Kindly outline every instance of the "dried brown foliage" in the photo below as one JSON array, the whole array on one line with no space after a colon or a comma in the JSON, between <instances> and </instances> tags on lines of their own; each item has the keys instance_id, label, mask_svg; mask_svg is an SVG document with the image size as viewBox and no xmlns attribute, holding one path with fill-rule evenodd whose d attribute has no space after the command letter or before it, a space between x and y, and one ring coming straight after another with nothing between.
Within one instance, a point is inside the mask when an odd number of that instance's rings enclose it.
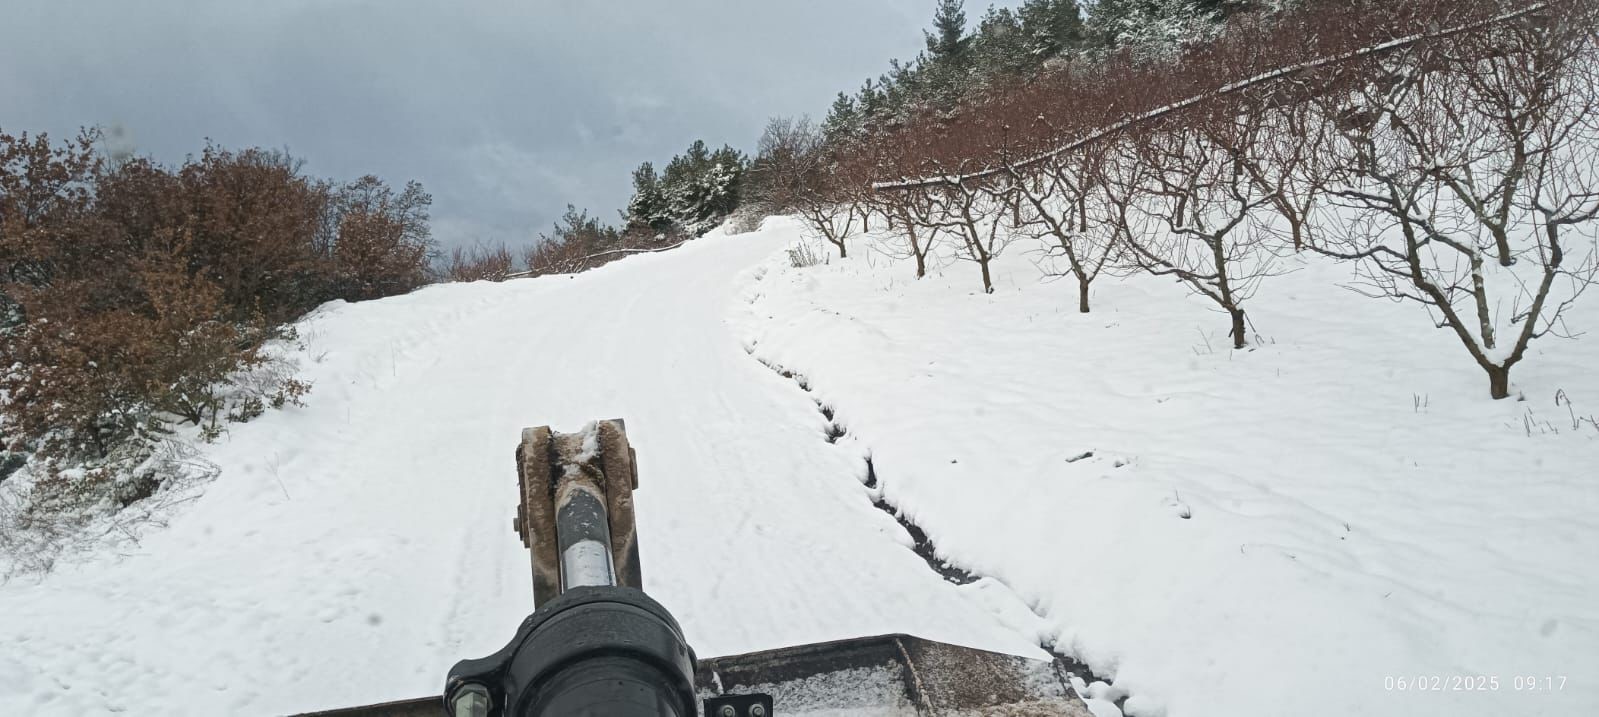
<instances>
[{"instance_id":1,"label":"dried brown foliage","mask_svg":"<svg viewBox=\"0 0 1599 717\"><path fill-rule=\"evenodd\" d=\"M447 280L456 282L487 281L503 281L514 271L515 259L503 243L495 247L476 246L469 248L456 246L451 252L449 263L445 270Z\"/></svg>"},{"instance_id":2,"label":"dried brown foliage","mask_svg":"<svg viewBox=\"0 0 1599 717\"><path fill-rule=\"evenodd\" d=\"M96 150L93 131L58 145L45 136L0 134L0 365L0 436L10 456L31 455L40 468L35 488L72 486L71 493L93 495L92 485L104 484L112 455L133 456L176 423L193 423L212 436L224 420L245 420L272 405L297 402L309 387L270 363L263 344L285 333L280 326L329 299L361 300L404 292L423 284L430 246L427 223L428 196L414 183L397 192L371 176L343 186L304 177L295 161L279 152L211 148L174 169L136 158L108 168ZM54 472L57 467L86 467L87 471Z\"/></svg>"},{"instance_id":3,"label":"dried brown foliage","mask_svg":"<svg viewBox=\"0 0 1599 717\"><path fill-rule=\"evenodd\" d=\"M428 261L433 247L428 228L428 209L432 199L417 182L410 182L398 193L376 177L368 175L330 193L331 215L337 231L331 249L320 247L332 278L326 296L352 301L367 300L408 292L426 283Z\"/></svg>"},{"instance_id":4,"label":"dried brown foliage","mask_svg":"<svg viewBox=\"0 0 1599 717\"><path fill-rule=\"evenodd\" d=\"M642 228L631 228L624 231L603 235L588 234L544 236L535 244L524 251L524 260L529 269L522 275L535 276L558 274L574 274L596 268L631 255L669 250L683 244L689 236L675 232L657 232Z\"/></svg>"},{"instance_id":5,"label":"dried brown foliage","mask_svg":"<svg viewBox=\"0 0 1599 717\"><path fill-rule=\"evenodd\" d=\"M854 160L871 164L871 174L881 183L936 182L953 177L975 179L1028 168L1045 157L1114 135L1131 125L1186 113L1200 104L1204 112L1236 102L1284 105L1315 93L1344 68L1391 51L1393 43L1463 27L1471 29L1436 39L1468 35L1493 17L1526 6L1491 0L1358 0L1354 2L1316 2L1289 13L1236 16L1218 39L1189 48L1181 57L1156 63L1122 53L1103 57L1082 56L1052 64L1045 74L993 87L978 96L967 98L953 115L932 113L861 143L864 147L895 147L893 151L857 152Z\"/></svg>"}]
</instances>

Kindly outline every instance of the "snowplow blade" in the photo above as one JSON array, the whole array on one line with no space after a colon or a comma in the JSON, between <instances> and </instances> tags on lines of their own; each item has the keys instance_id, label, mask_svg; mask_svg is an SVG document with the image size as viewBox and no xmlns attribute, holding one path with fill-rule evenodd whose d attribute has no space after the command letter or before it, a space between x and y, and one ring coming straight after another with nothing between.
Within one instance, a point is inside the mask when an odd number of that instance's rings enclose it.
<instances>
[{"instance_id":1,"label":"snowplow blade","mask_svg":"<svg viewBox=\"0 0 1599 717\"><path fill-rule=\"evenodd\" d=\"M1059 662L1031 659L937 642L906 635L888 635L805 645L699 660L696 672L696 690L700 700L719 696L761 693L773 696L774 717L841 715L868 717L933 716L966 717L1093 717L1071 689L1069 679ZM441 696L310 714L300 717L440 717L446 714Z\"/></svg>"},{"instance_id":2,"label":"snowplow blade","mask_svg":"<svg viewBox=\"0 0 1599 717\"><path fill-rule=\"evenodd\" d=\"M775 715L913 715L966 716L1093 717L1072 691L1067 673L1058 662L1031 659L942 643L905 635L887 635L797 646L698 661L696 688L701 699L726 694L764 693L772 695Z\"/></svg>"}]
</instances>

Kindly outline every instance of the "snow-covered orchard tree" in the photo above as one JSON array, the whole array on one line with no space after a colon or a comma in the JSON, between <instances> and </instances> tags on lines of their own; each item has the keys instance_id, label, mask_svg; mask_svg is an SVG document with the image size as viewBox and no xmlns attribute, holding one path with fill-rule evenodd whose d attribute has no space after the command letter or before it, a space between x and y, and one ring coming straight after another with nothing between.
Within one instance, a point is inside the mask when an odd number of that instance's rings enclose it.
<instances>
[{"instance_id":1,"label":"snow-covered orchard tree","mask_svg":"<svg viewBox=\"0 0 1599 717\"><path fill-rule=\"evenodd\" d=\"M813 238L824 240L838 250L841 259L848 255L848 239L864 230L866 211L861 199L863 192L843 177L822 129L808 119L772 118L759 141L756 159L750 165L747 184L749 200L766 213L791 213L800 217L807 225Z\"/></svg>"},{"instance_id":2,"label":"snow-covered orchard tree","mask_svg":"<svg viewBox=\"0 0 1599 717\"><path fill-rule=\"evenodd\" d=\"M1090 313L1089 293L1091 284L1109 264L1125 225L1126 203L1107 191L1107 176L1120 173L1122 168L1106 164L1122 160L1111 149L1111 140L1088 144L1073 151L1046 155L1026 168L1006 167L1015 188L1006 198L1018 205L1013 213L1020 232L1041 239L1046 243L1047 273L1054 276L1072 276L1078 284L1079 312Z\"/></svg>"},{"instance_id":3,"label":"snow-covered orchard tree","mask_svg":"<svg viewBox=\"0 0 1599 717\"><path fill-rule=\"evenodd\" d=\"M1153 222L1154 232L1128 225L1122 232L1129 259L1153 275L1174 277L1192 291L1211 300L1229 316L1234 349L1248 345L1245 304L1263 280L1274 273L1275 258L1267 245L1268 234L1257 215L1271 200L1255 186L1230 149L1251 143L1261 127L1237 120L1229 104L1179 115L1153 126L1133 131L1121 146L1120 171L1105 175L1118 195L1134 194L1131 213Z\"/></svg>"},{"instance_id":4,"label":"snow-covered orchard tree","mask_svg":"<svg viewBox=\"0 0 1599 717\"><path fill-rule=\"evenodd\" d=\"M1599 60L1593 28L1599 20L1592 2L1571 2L1477 33L1425 45L1385 62L1374 75L1384 81L1363 83L1351 90L1337 153L1340 187L1332 193L1340 210L1323 253L1356 261L1366 294L1422 304L1438 327L1450 330L1488 377L1492 398L1510 396L1509 370L1524 358L1531 341L1546 335L1572 335L1563 316L1596 277L1596 222L1599 218Z\"/></svg>"},{"instance_id":5,"label":"snow-covered orchard tree","mask_svg":"<svg viewBox=\"0 0 1599 717\"><path fill-rule=\"evenodd\" d=\"M882 253L892 258L914 260L917 280L925 277L942 233L935 211L936 206L928 191L919 188L907 190L868 193L866 199L876 212L888 218L890 238L876 247Z\"/></svg>"},{"instance_id":6,"label":"snow-covered orchard tree","mask_svg":"<svg viewBox=\"0 0 1599 717\"><path fill-rule=\"evenodd\" d=\"M984 182L966 181L948 181L922 188L930 207L928 228L955 238L958 242L955 257L978 265L985 295L994 293L991 264L1018 236L1013 227L1007 224L1007 219L1012 216L1011 202L1007 197L1013 190L1008 176L998 176Z\"/></svg>"},{"instance_id":7,"label":"snow-covered orchard tree","mask_svg":"<svg viewBox=\"0 0 1599 717\"><path fill-rule=\"evenodd\" d=\"M1256 124L1259 130L1247 137L1248 143L1231 148L1233 159L1267 200L1269 208L1282 220L1274 227L1297 252L1314 240L1313 212L1323 200L1328 179L1333 170L1328 151L1335 130L1324 112L1307 96L1320 90L1311 83L1285 82L1239 97L1239 112L1250 116L1244 121Z\"/></svg>"}]
</instances>

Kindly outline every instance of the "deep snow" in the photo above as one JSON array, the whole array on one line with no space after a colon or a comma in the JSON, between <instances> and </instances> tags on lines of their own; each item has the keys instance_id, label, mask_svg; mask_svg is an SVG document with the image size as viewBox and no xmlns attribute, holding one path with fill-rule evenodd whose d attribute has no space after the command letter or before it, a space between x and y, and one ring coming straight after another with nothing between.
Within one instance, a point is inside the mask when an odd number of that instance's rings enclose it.
<instances>
[{"instance_id":1,"label":"deep snow","mask_svg":"<svg viewBox=\"0 0 1599 717\"><path fill-rule=\"evenodd\" d=\"M796 270L783 253L802 233L791 220L770 220L759 234L707 237L672 252L631 258L579 276L436 287L384 301L326 307L301 327L303 374L316 384L306 407L269 413L202 451L222 472L138 544L0 586L0 714L271 714L435 693L452 661L497 650L532 603L526 556L509 525L516 501L512 450L523 425L575 430L594 418L624 417L640 460L638 515L645 586L675 613L702 656L891 631L1036 656L1041 641L1080 658L1116 684L1089 688L1100 715L1125 693L1129 712L1185 716L1589 714L1599 710L1599 575L1591 561L1599 549L1599 429L1571 424L1557 389L1583 414L1599 414L1599 342L1540 340L1512 378L1527 401L1488 401L1485 377L1417 308L1370 301L1333 286L1348 270L1317 263L1267 282L1249 310L1260 336L1253 350L1228 350L1225 319L1166 281L1102 278L1091 315L1077 315L1075 286L1044 282L1019 243L1000 261L995 295L978 294L975 266L954 263L924 281L858 243L852 259ZM907 547L909 538L861 483L869 454L883 495L929 533L944 558L987 578L960 588L944 581ZM1496 676L1497 691L1387 690L1389 678ZM1517 691L1516 676L1566 676L1562 690ZM814 400L822 400L849 431L833 445ZM804 376L809 395L756 358ZM1577 327L1599 326L1591 300Z\"/></svg>"}]
</instances>

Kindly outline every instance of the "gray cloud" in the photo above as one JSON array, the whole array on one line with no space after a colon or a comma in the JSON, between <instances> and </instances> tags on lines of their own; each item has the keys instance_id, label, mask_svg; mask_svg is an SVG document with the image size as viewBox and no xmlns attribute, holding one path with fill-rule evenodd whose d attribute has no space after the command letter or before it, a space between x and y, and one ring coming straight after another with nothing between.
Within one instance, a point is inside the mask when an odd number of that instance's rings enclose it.
<instances>
[{"instance_id":1,"label":"gray cloud","mask_svg":"<svg viewBox=\"0 0 1599 717\"><path fill-rule=\"evenodd\" d=\"M68 134L81 125L120 126L141 153L169 162L198 151L207 137L226 146L287 147L315 174L346 179L372 172L394 182L418 178L435 196L436 235L447 245L485 239L518 244L549 225L570 201L607 217L627 200L630 170L642 160L664 161L697 137L750 149L768 115L824 112L834 93L883 70L891 56L908 57L917 51L933 0L532 0L143 0L27 0L0 25L0 128Z\"/></svg>"}]
</instances>

